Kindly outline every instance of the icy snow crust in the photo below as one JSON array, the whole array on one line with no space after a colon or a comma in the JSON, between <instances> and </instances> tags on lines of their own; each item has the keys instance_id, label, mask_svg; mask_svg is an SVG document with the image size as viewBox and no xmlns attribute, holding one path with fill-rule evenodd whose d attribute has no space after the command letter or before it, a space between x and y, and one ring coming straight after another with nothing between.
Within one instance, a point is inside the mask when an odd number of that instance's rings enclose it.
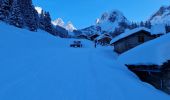
<instances>
[{"instance_id":1,"label":"icy snow crust","mask_svg":"<svg viewBox=\"0 0 170 100\"><path fill-rule=\"evenodd\" d=\"M170 96L167 95L155 89L151 86L147 84L143 83L123 65L119 63L115 60L117 56L113 52L111 48L105 48L101 47L94 50L94 44L91 42L83 39L82 42L86 46L80 49L69 48L69 44L74 40L72 39L62 39L51 36L49 34L42 31L34 32L30 32L24 29L19 29L0 23L0 100L169 100Z\"/></svg>"}]
</instances>

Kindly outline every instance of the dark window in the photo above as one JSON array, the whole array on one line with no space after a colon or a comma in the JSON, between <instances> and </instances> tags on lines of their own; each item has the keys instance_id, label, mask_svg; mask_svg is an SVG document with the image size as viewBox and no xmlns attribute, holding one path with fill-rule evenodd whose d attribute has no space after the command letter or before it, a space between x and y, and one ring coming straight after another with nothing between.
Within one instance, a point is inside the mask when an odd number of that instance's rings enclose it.
<instances>
[{"instance_id":1,"label":"dark window","mask_svg":"<svg viewBox=\"0 0 170 100\"><path fill-rule=\"evenodd\" d=\"M138 36L138 42L143 43L144 41L144 36Z\"/></svg>"}]
</instances>

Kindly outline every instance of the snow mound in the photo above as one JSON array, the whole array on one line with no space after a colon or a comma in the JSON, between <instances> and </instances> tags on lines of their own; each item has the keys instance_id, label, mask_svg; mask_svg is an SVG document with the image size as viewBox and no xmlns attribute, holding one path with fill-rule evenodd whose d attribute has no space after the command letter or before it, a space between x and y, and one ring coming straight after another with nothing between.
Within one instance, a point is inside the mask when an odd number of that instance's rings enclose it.
<instances>
[{"instance_id":1,"label":"snow mound","mask_svg":"<svg viewBox=\"0 0 170 100\"><path fill-rule=\"evenodd\" d=\"M154 24L156 25L152 25L151 30L151 34L165 34L166 32L165 25L163 24Z\"/></svg>"},{"instance_id":2,"label":"snow mound","mask_svg":"<svg viewBox=\"0 0 170 100\"><path fill-rule=\"evenodd\" d=\"M0 100L137 100L135 99L141 100L145 99L158 100L169 100L170 98L169 96L155 89L151 86L147 84L140 82L136 76L130 72L128 70L125 66L120 64L115 60L115 55L110 48L101 48L95 49L91 47L82 48L78 49L68 47L69 43L73 40L66 39L62 39L54 37L42 31L35 32L31 32L23 29L18 29L14 27L6 25L0 23L0 67ZM84 40L85 45L93 45L91 41Z\"/></svg>"},{"instance_id":3,"label":"snow mound","mask_svg":"<svg viewBox=\"0 0 170 100\"><path fill-rule=\"evenodd\" d=\"M124 64L128 64L141 65L141 64L150 65L154 64L161 65L168 60L170 60L170 55L168 47L169 49L170 47L170 33L167 34L159 38L152 40L137 47L128 51L121 55L120 56L118 59L118 61L124 63Z\"/></svg>"}]
</instances>

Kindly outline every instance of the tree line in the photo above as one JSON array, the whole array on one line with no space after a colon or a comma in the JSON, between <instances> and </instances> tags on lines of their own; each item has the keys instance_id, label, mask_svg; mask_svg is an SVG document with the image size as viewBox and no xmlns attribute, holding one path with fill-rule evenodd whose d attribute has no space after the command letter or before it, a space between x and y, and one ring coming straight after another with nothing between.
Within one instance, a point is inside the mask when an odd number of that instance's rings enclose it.
<instances>
[{"instance_id":1,"label":"tree line","mask_svg":"<svg viewBox=\"0 0 170 100\"><path fill-rule=\"evenodd\" d=\"M37 31L37 29L41 29L50 33L53 35L59 36L64 38L68 36L68 32L64 29L58 26L56 26L52 25L51 20L51 18L50 13L42 10L41 14L38 14L38 13L35 9L34 5L32 4L32 0L0 0L0 20L5 22L11 25L15 26L19 28L27 28L31 31Z\"/></svg>"}]
</instances>

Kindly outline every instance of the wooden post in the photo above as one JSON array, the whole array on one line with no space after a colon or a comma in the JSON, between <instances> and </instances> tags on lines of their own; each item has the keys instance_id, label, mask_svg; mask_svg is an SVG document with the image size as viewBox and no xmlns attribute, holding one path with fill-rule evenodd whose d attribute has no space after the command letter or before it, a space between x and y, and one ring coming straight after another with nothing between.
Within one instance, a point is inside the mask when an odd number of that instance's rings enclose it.
<instances>
[{"instance_id":1,"label":"wooden post","mask_svg":"<svg viewBox=\"0 0 170 100\"><path fill-rule=\"evenodd\" d=\"M164 80L160 79L160 88L163 89L163 81Z\"/></svg>"}]
</instances>

